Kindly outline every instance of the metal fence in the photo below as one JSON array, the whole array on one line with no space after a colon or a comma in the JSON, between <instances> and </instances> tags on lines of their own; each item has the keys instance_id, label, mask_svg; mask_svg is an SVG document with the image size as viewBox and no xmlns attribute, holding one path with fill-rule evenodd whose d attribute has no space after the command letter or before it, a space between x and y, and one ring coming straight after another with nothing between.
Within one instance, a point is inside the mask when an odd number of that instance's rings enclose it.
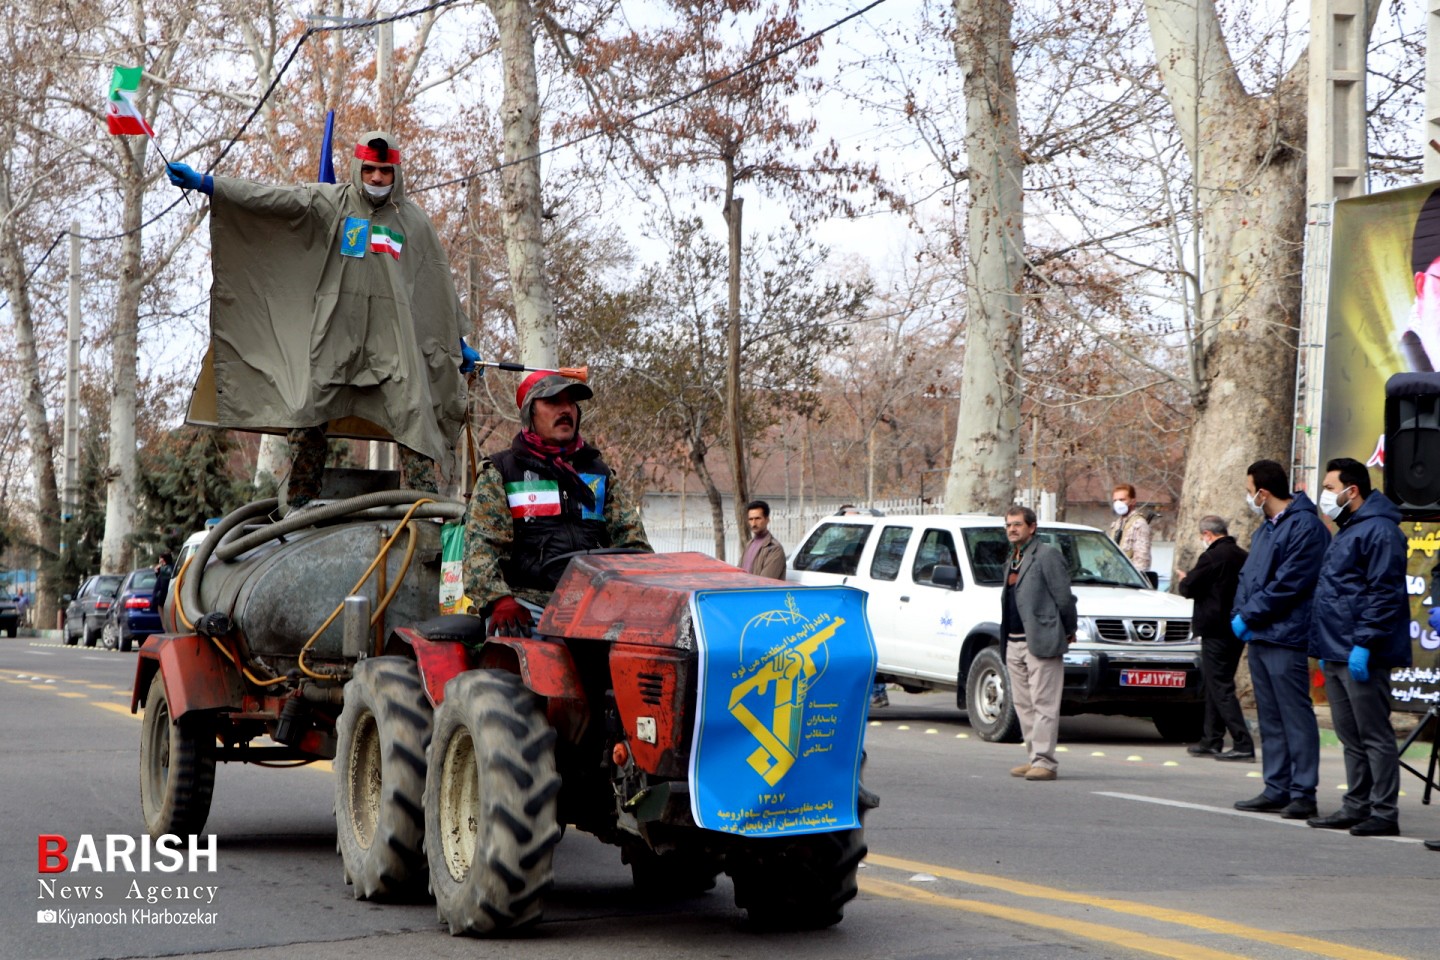
<instances>
[{"instance_id":1,"label":"metal fence","mask_svg":"<svg viewBox=\"0 0 1440 960\"><path fill-rule=\"evenodd\" d=\"M700 515L687 517L683 523L675 521L657 522L646 521L646 532L654 549L659 552L693 551L716 556L714 529L710 515L707 511ZM836 513L836 506L828 504L802 510L789 510L771 505L770 531L785 548L787 557L793 553L808 530L820 519ZM940 502L927 502L917 498L878 501L865 505L865 509L873 509L885 514L938 514L944 511ZM725 519L725 559L736 564L741 556L738 536L727 509Z\"/></svg>"}]
</instances>

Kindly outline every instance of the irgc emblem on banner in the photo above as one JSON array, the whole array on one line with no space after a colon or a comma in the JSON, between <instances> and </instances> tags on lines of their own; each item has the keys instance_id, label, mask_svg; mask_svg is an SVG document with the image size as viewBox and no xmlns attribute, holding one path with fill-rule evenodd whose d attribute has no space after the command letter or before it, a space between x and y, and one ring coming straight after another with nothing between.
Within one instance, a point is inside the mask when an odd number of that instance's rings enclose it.
<instances>
[{"instance_id":1,"label":"irgc emblem on banner","mask_svg":"<svg viewBox=\"0 0 1440 960\"><path fill-rule=\"evenodd\" d=\"M690 770L692 815L701 828L753 836L774 836L836 831L860 826L856 806L864 732L876 659L865 611L865 593L846 587L698 591L691 599L699 651L699 699Z\"/></svg>"}]
</instances>

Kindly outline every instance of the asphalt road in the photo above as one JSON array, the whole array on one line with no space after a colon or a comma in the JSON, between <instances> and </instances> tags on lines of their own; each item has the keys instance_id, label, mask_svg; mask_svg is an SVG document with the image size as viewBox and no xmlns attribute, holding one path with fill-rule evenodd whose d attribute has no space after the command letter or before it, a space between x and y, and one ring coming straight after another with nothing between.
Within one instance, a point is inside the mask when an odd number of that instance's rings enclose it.
<instances>
[{"instance_id":1,"label":"asphalt road","mask_svg":"<svg viewBox=\"0 0 1440 960\"><path fill-rule=\"evenodd\" d=\"M0 815L0 959L164 956L328 960L503 957L579 960L754 956L1010 960L1065 958L1429 958L1440 955L1440 854L1425 851L1419 839L1440 836L1440 807L1420 804L1421 780L1405 774L1401 839L1359 839L1229 807L1260 790L1258 767L1190 758L1180 746L1162 743L1144 721L1078 717L1062 721L1061 779L1036 784L1008 777L1021 749L979 741L946 695L897 695L871 718L867 782L884 801L866 823L871 855L861 871L861 893L839 926L812 934L762 935L747 929L726 881L700 899L655 903L636 897L616 851L571 830L556 854L557 885L538 931L509 941L449 938L428 905L376 905L353 900L334 851L331 774L316 767L286 770L221 766L208 828L217 838L216 872L65 874L58 887L103 889L105 900L50 898L37 869L37 837L56 833L75 843L81 835L143 837L137 798L139 721L127 711L136 657L22 639L0 641ZM1337 807L1344 771L1337 748L1326 747L1322 768L1321 810ZM39 910L118 913L126 923L106 926L38 922ZM131 922L132 909L213 912L213 921L192 925ZM143 900L150 886L215 887L188 902L160 890L153 906Z\"/></svg>"}]
</instances>

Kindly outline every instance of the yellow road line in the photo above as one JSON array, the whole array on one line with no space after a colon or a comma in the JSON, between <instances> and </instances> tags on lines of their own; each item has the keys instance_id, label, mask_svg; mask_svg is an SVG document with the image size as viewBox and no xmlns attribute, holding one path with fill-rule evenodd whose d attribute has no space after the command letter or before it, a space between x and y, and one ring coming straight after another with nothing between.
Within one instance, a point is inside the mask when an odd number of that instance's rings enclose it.
<instances>
[{"instance_id":1,"label":"yellow road line","mask_svg":"<svg viewBox=\"0 0 1440 960\"><path fill-rule=\"evenodd\" d=\"M106 702L97 701L92 704L98 708L139 720L142 714L132 714L128 705L117 704Z\"/></svg>"},{"instance_id":2,"label":"yellow road line","mask_svg":"<svg viewBox=\"0 0 1440 960\"><path fill-rule=\"evenodd\" d=\"M1212 933L1240 937L1341 960L1408 960L1401 957L1297 934L1272 931L1240 924L1201 914L1112 898L1095 896L996 876L954 869L927 863L872 853L866 860L872 865L913 872L921 872L978 886L999 890L1016 895L1077 904L1190 927Z\"/></svg>"},{"instance_id":3,"label":"yellow road line","mask_svg":"<svg viewBox=\"0 0 1440 960\"><path fill-rule=\"evenodd\" d=\"M1016 923L1045 929L1176 960L1246 960L1245 956L1141 933L1123 928L1079 920L1071 920L1044 913L974 900L947 897L897 883L867 877L860 881L860 889L873 894L981 914Z\"/></svg>"},{"instance_id":4,"label":"yellow road line","mask_svg":"<svg viewBox=\"0 0 1440 960\"><path fill-rule=\"evenodd\" d=\"M57 691L57 695L64 698L75 698L88 699L88 695L80 692L62 691Z\"/></svg>"}]
</instances>

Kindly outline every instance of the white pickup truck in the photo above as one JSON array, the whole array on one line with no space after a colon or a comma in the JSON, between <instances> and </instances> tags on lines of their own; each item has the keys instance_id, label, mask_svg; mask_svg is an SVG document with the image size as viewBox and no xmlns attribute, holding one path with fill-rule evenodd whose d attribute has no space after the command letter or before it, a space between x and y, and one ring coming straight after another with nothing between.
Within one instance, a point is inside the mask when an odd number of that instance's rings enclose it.
<instances>
[{"instance_id":1,"label":"white pickup truck","mask_svg":"<svg viewBox=\"0 0 1440 960\"><path fill-rule=\"evenodd\" d=\"M1020 734L999 645L1002 579L1009 548L1001 518L978 515L873 515L829 516L815 525L787 562L787 580L808 585L845 584L868 593L868 615L878 652L878 678L909 690L954 689L977 734L988 741L1017 741ZM1075 524L1043 523L1036 536L1060 549L1070 567L1079 616L1076 640L1065 655L1064 714L1095 713L1150 717L1163 738L1181 741L1200 740L1203 717L1199 639L1191 636L1192 602L1156 590L1101 530Z\"/></svg>"}]
</instances>

